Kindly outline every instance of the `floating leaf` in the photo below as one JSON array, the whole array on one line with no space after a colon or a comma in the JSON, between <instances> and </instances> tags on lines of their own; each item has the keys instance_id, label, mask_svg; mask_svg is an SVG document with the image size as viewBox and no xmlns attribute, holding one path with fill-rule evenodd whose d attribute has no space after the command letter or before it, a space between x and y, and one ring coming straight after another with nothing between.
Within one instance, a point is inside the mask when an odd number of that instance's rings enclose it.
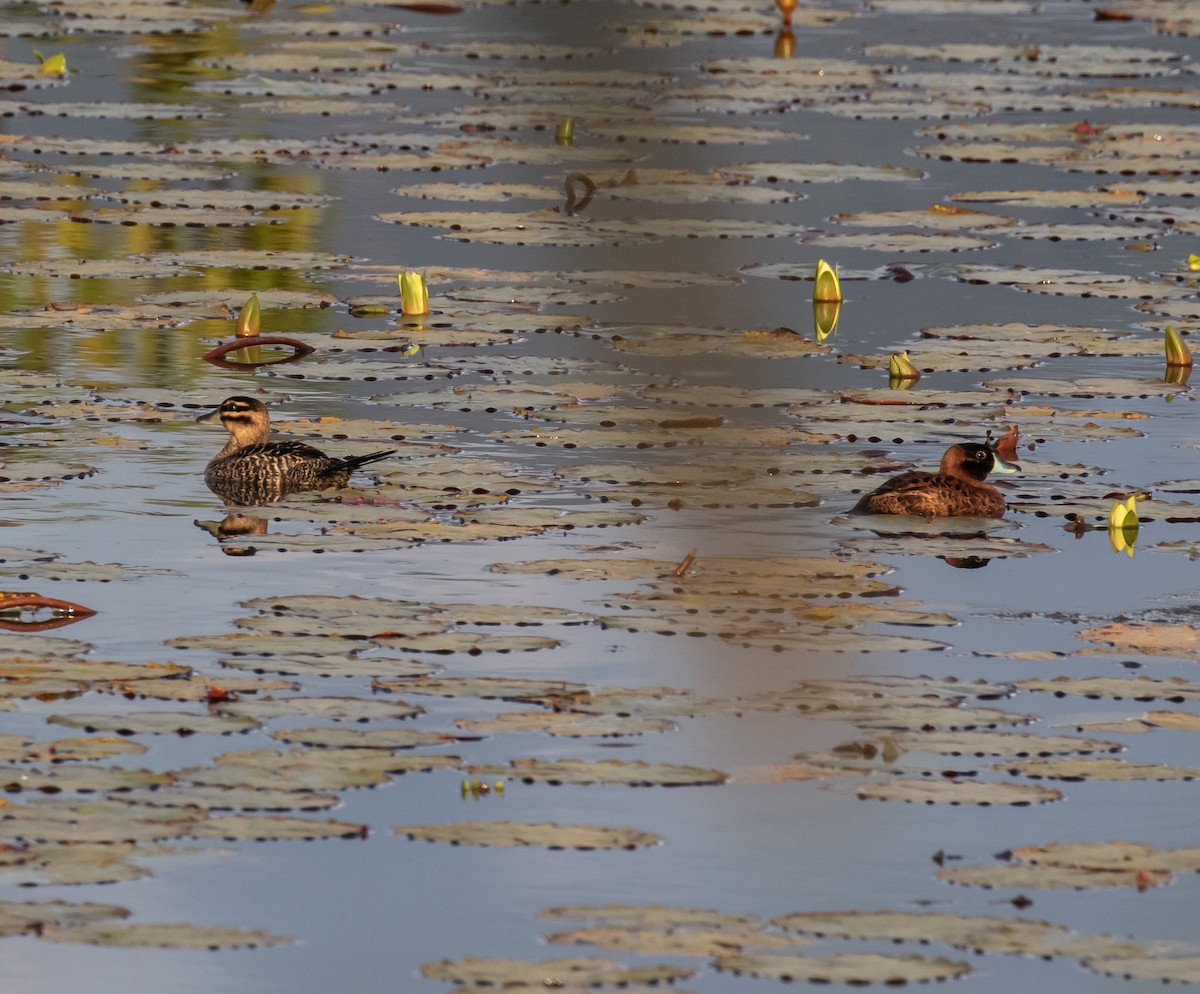
<instances>
[{"instance_id":1,"label":"floating leaf","mask_svg":"<svg viewBox=\"0 0 1200 994\"><path fill-rule=\"evenodd\" d=\"M470 821L446 825L402 825L395 828L395 833L417 841L444 842L454 845L499 846L531 846L553 849L636 849L658 844L662 840L655 834L633 830L585 825L561 826L555 823L525 823L513 821ZM627 981L606 979L605 982L622 983ZM681 971L678 976L687 976L691 971ZM427 976L433 975L423 968Z\"/></svg>"},{"instance_id":2,"label":"floating leaf","mask_svg":"<svg viewBox=\"0 0 1200 994\"><path fill-rule=\"evenodd\" d=\"M932 804L939 803L955 805L998 805L1025 806L1061 800L1063 795L1057 790L1034 785L948 780L896 779L882 783L862 786L856 789L859 799L894 800Z\"/></svg>"},{"instance_id":3,"label":"floating leaf","mask_svg":"<svg viewBox=\"0 0 1200 994\"><path fill-rule=\"evenodd\" d=\"M39 937L47 941L121 947L202 949L253 948L284 944L292 941L290 937L272 934L263 930L254 930L217 926L173 925L141 923L121 923L105 924L95 923L46 930Z\"/></svg>"},{"instance_id":4,"label":"floating leaf","mask_svg":"<svg viewBox=\"0 0 1200 994\"><path fill-rule=\"evenodd\" d=\"M873 954L841 954L824 958L798 955L733 952L717 954L713 965L719 970L736 974L790 981L806 980L812 983L840 982L855 985L878 983L895 986L911 982L941 981L961 977L971 972L971 967L966 963L940 957L928 959L918 956L892 956Z\"/></svg>"},{"instance_id":5,"label":"floating leaf","mask_svg":"<svg viewBox=\"0 0 1200 994\"><path fill-rule=\"evenodd\" d=\"M467 773L484 777L501 776L530 783L538 782L556 785L621 784L633 786L673 786L722 784L728 779L728 775L717 770L671 764L652 764L641 761L624 762L617 760L604 761L515 759L506 766L478 765L465 767Z\"/></svg>"}]
</instances>

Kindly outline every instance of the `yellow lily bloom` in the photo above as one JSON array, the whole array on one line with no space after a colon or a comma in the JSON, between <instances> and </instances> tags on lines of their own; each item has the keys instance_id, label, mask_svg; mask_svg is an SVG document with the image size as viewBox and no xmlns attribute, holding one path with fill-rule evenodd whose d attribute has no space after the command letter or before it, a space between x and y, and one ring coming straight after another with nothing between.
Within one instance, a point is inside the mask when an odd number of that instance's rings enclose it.
<instances>
[{"instance_id":1,"label":"yellow lily bloom","mask_svg":"<svg viewBox=\"0 0 1200 994\"><path fill-rule=\"evenodd\" d=\"M839 302L843 300L837 270L822 259L817 263L813 301L818 302Z\"/></svg>"},{"instance_id":2,"label":"yellow lily bloom","mask_svg":"<svg viewBox=\"0 0 1200 994\"><path fill-rule=\"evenodd\" d=\"M43 75L57 75L61 76L67 74L67 66L65 54L61 53L46 58L39 50L34 50L33 54L37 57L40 63L40 67L39 72Z\"/></svg>"},{"instance_id":3,"label":"yellow lily bloom","mask_svg":"<svg viewBox=\"0 0 1200 994\"><path fill-rule=\"evenodd\" d=\"M1190 350L1177 330L1173 326L1167 325L1165 333L1165 346L1166 358L1168 367L1190 367L1194 364Z\"/></svg>"},{"instance_id":4,"label":"yellow lily bloom","mask_svg":"<svg viewBox=\"0 0 1200 994\"><path fill-rule=\"evenodd\" d=\"M407 315L423 315L429 313L429 302L428 291L423 274L411 271L406 271L398 276L402 306L402 314Z\"/></svg>"},{"instance_id":5,"label":"yellow lily bloom","mask_svg":"<svg viewBox=\"0 0 1200 994\"><path fill-rule=\"evenodd\" d=\"M236 337L252 337L260 334L261 320L261 306L256 294L252 294L240 310L235 332Z\"/></svg>"}]
</instances>

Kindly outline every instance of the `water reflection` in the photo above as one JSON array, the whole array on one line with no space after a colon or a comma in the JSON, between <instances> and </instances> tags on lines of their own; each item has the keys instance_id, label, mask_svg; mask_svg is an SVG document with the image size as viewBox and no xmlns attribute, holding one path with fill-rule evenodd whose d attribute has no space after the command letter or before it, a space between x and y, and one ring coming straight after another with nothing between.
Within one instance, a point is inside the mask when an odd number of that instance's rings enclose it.
<instances>
[{"instance_id":1,"label":"water reflection","mask_svg":"<svg viewBox=\"0 0 1200 994\"><path fill-rule=\"evenodd\" d=\"M957 569L979 569L988 565L992 560L988 557L972 556L961 557L946 557L948 556L937 557L950 566Z\"/></svg>"},{"instance_id":2,"label":"water reflection","mask_svg":"<svg viewBox=\"0 0 1200 994\"><path fill-rule=\"evenodd\" d=\"M823 342L836 332L841 308L841 301L823 301L813 300L813 309L814 330L818 342Z\"/></svg>"},{"instance_id":3,"label":"water reflection","mask_svg":"<svg viewBox=\"0 0 1200 994\"><path fill-rule=\"evenodd\" d=\"M196 519L192 524L205 531L221 543L221 550L225 555L234 557L249 556L256 554L257 549L253 546L224 545L225 540L247 536L262 536L268 533L269 520L265 518L237 512L226 515L221 521L202 520Z\"/></svg>"},{"instance_id":4,"label":"water reflection","mask_svg":"<svg viewBox=\"0 0 1200 994\"><path fill-rule=\"evenodd\" d=\"M93 609L68 601L43 596L34 592L0 591L0 630L27 633L45 632L70 625L96 614Z\"/></svg>"}]
</instances>

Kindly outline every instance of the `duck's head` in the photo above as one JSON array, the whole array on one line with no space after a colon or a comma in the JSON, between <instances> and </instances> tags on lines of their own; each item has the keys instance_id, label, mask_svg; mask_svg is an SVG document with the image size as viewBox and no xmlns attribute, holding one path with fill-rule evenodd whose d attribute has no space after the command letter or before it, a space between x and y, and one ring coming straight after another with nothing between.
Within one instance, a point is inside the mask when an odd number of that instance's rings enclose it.
<instances>
[{"instance_id":1,"label":"duck's head","mask_svg":"<svg viewBox=\"0 0 1200 994\"><path fill-rule=\"evenodd\" d=\"M1020 466L1004 459L990 447L981 443L959 443L948 448L942 458L940 470L943 474L968 477L982 482L991 473L1014 473L1020 471Z\"/></svg>"},{"instance_id":2,"label":"duck's head","mask_svg":"<svg viewBox=\"0 0 1200 994\"><path fill-rule=\"evenodd\" d=\"M259 400L244 396L233 396L224 400L218 408L196 418L197 422L207 422L219 420L239 445L252 444L265 438L269 430L269 414L265 405Z\"/></svg>"}]
</instances>

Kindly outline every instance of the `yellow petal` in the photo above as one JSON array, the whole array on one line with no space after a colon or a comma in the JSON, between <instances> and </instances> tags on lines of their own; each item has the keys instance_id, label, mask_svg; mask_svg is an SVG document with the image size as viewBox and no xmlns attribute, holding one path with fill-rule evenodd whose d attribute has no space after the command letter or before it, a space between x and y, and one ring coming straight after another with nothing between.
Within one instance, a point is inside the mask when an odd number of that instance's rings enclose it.
<instances>
[{"instance_id":1,"label":"yellow petal","mask_svg":"<svg viewBox=\"0 0 1200 994\"><path fill-rule=\"evenodd\" d=\"M904 380L909 380L914 382L920 378L920 372L910 360L907 351L897 354L892 354L889 359L889 377Z\"/></svg>"},{"instance_id":2,"label":"yellow petal","mask_svg":"<svg viewBox=\"0 0 1200 994\"><path fill-rule=\"evenodd\" d=\"M252 337L260 334L261 320L261 310L260 303L256 295L252 295L240 310L235 332L237 337Z\"/></svg>"},{"instance_id":3,"label":"yellow petal","mask_svg":"<svg viewBox=\"0 0 1200 994\"><path fill-rule=\"evenodd\" d=\"M1187 266L1190 271L1200 271L1200 256L1194 253L1190 253L1186 260Z\"/></svg>"},{"instance_id":4,"label":"yellow petal","mask_svg":"<svg viewBox=\"0 0 1200 994\"><path fill-rule=\"evenodd\" d=\"M1165 345L1166 359L1168 367L1191 367L1193 362L1190 350L1176 329L1172 326L1168 325L1165 332Z\"/></svg>"},{"instance_id":5,"label":"yellow petal","mask_svg":"<svg viewBox=\"0 0 1200 994\"><path fill-rule=\"evenodd\" d=\"M824 259L817 261L815 284L813 298L817 302L840 302L842 298L840 283L836 269L830 266Z\"/></svg>"},{"instance_id":6,"label":"yellow petal","mask_svg":"<svg viewBox=\"0 0 1200 994\"><path fill-rule=\"evenodd\" d=\"M48 58L43 57L41 53L35 50L34 54L38 57L41 63L40 68L40 73L44 75L65 75L67 71L66 57L64 53L59 53Z\"/></svg>"},{"instance_id":7,"label":"yellow petal","mask_svg":"<svg viewBox=\"0 0 1200 994\"><path fill-rule=\"evenodd\" d=\"M1110 531L1117 531L1121 530L1128 512L1125 504L1121 502L1116 502L1110 512L1108 524Z\"/></svg>"}]
</instances>

